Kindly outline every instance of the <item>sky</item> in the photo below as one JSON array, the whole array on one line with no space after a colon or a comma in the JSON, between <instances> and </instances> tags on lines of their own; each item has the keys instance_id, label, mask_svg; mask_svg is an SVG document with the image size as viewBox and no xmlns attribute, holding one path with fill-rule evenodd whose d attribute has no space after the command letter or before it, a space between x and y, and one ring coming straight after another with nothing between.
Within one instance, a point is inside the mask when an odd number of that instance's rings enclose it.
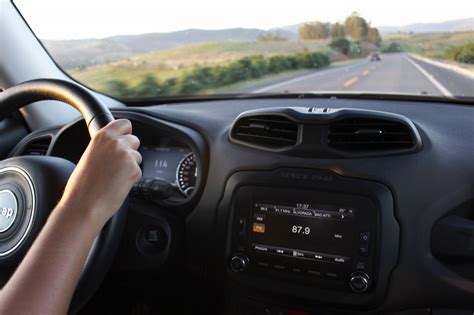
<instances>
[{"instance_id":1,"label":"sky","mask_svg":"<svg viewBox=\"0 0 474 315\"><path fill-rule=\"evenodd\" d=\"M329 0L325 1L317 0L242 0L236 1L216 0L174 0L170 1L156 0L13 0L38 37L44 39L65 39L102 38L115 35L136 34L159 32L167 32L191 28L210 29L220 29L238 27L267 29L304 22L318 20L328 22L342 21L353 12L357 12L374 26L398 26L416 23L427 23L474 17L474 1L470 0L396 0L392 1L378 0Z\"/></svg>"}]
</instances>

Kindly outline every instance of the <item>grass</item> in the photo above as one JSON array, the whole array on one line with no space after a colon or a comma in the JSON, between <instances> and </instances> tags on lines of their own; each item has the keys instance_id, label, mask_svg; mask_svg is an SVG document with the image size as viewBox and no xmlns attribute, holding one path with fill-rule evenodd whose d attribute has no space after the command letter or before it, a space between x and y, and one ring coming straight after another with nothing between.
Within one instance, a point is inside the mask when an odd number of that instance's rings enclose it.
<instances>
[{"instance_id":1,"label":"grass","mask_svg":"<svg viewBox=\"0 0 474 315\"><path fill-rule=\"evenodd\" d=\"M427 57L444 59L445 50L451 46L455 46L465 44L470 42L474 42L474 31L467 31L465 32L456 32L434 33L413 34L405 33L395 33L384 37L383 40L382 46L387 47L391 42L395 42L399 43L403 51L419 54Z\"/></svg>"},{"instance_id":2,"label":"grass","mask_svg":"<svg viewBox=\"0 0 474 315\"><path fill-rule=\"evenodd\" d=\"M177 48L137 55L118 61L106 64L68 72L71 76L97 90L105 90L107 81L114 80L120 80L131 86L137 85L145 76L150 75L161 81L174 77L180 77L197 66L210 66L228 63L246 56L259 55L267 56L292 54L300 52L309 52L318 51L327 53L331 55L337 55L328 48L328 40L320 40L318 41L290 42L279 41L275 42L209 42L189 45Z\"/></svg>"}]
</instances>

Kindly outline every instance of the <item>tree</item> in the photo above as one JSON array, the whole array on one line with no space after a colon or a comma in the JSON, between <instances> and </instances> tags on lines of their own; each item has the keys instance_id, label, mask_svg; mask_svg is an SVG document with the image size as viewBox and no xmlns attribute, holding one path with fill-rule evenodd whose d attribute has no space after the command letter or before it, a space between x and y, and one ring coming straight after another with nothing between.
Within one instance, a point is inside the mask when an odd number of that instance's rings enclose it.
<instances>
[{"instance_id":1,"label":"tree","mask_svg":"<svg viewBox=\"0 0 474 315\"><path fill-rule=\"evenodd\" d=\"M323 23L319 21L315 21L317 22L303 24L299 29L299 38L302 40L311 40L324 39L329 37L330 33L330 24L328 23Z\"/></svg>"},{"instance_id":2,"label":"tree","mask_svg":"<svg viewBox=\"0 0 474 315\"><path fill-rule=\"evenodd\" d=\"M312 25L308 23L304 23L299 29L298 31L300 40L308 40L313 39L314 36L313 31Z\"/></svg>"},{"instance_id":3,"label":"tree","mask_svg":"<svg viewBox=\"0 0 474 315\"><path fill-rule=\"evenodd\" d=\"M389 46L384 49L383 50L384 53L395 53L400 52L403 50L397 42L391 42Z\"/></svg>"},{"instance_id":4,"label":"tree","mask_svg":"<svg viewBox=\"0 0 474 315\"><path fill-rule=\"evenodd\" d=\"M336 38L345 37L345 30L343 25L337 22L336 23L332 25L331 30L331 36L332 38Z\"/></svg>"},{"instance_id":5,"label":"tree","mask_svg":"<svg viewBox=\"0 0 474 315\"><path fill-rule=\"evenodd\" d=\"M152 75L148 73L141 81L137 86L136 89L137 94L141 97L153 97L159 94L159 83L156 78Z\"/></svg>"},{"instance_id":6,"label":"tree","mask_svg":"<svg viewBox=\"0 0 474 315\"><path fill-rule=\"evenodd\" d=\"M380 44L382 39L377 28L369 27L367 33L366 40L371 42L377 45L378 47Z\"/></svg>"},{"instance_id":7,"label":"tree","mask_svg":"<svg viewBox=\"0 0 474 315\"><path fill-rule=\"evenodd\" d=\"M365 19L361 17L360 17L358 13L355 12L346 18L344 25L345 30L346 34L350 36L353 40L365 40L368 32L369 26Z\"/></svg>"},{"instance_id":8,"label":"tree","mask_svg":"<svg viewBox=\"0 0 474 315\"><path fill-rule=\"evenodd\" d=\"M350 51L350 41L344 38L340 38L336 39L333 39L329 46L333 49L340 52L345 55L348 55Z\"/></svg>"},{"instance_id":9,"label":"tree","mask_svg":"<svg viewBox=\"0 0 474 315\"><path fill-rule=\"evenodd\" d=\"M133 94L131 88L128 86L126 82L118 80L111 80L106 82L106 86L104 90L109 94L116 97L121 98L125 98L129 97L134 95Z\"/></svg>"},{"instance_id":10,"label":"tree","mask_svg":"<svg viewBox=\"0 0 474 315\"><path fill-rule=\"evenodd\" d=\"M314 39L324 39L329 37L330 35L330 24L328 23L324 23L317 21L314 24L315 36L317 37Z\"/></svg>"}]
</instances>

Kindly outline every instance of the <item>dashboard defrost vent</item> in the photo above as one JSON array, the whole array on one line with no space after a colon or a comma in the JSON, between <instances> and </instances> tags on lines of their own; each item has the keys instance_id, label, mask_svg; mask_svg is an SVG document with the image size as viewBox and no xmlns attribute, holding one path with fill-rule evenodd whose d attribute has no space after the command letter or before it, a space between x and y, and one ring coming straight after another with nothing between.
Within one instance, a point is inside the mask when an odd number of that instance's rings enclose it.
<instances>
[{"instance_id":1,"label":"dashboard defrost vent","mask_svg":"<svg viewBox=\"0 0 474 315\"><path fill-rule=\"evenodd\" d=\"M403 122L379 118L348 118L334 122L330 124L327 139L327 143L328 147L344 151L355 152L374 151L405 150L413 148L416 144L416 140L410 127Z\"/></svg>"},{"instance_id":2,"label":"dashboard defrost vent","mask_svg":"<svg viewBox=\"0 0 474 315\"><path fill-rule=\"evenodd\" d=\"M269 115L257 115L242 117L236 121L231 131L231 138L236 141L257 146L259 146L276 149L293 146L297 144L298 140L298 124L285 116L267 114Z\"/></svg>"},{"instance_id":3,"label":"dashboard defrost vent","mask_svg":"<svg viewBox=\"0 0 474 315\"><path fill-rule=\"evenodd\" d=\"M50 136L45 136L43 137L37 138L30 141L25 145L23 150L22 150L20 155L25 156L45 156L51 143L52 139Z\"/></svg>"}]
</instances>

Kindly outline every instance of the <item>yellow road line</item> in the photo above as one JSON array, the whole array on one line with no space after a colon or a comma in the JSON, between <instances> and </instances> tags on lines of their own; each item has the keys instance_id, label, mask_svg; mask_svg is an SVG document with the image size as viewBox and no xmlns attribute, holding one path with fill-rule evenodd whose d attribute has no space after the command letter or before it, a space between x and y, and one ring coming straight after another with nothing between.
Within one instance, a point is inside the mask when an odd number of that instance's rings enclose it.
<instances>
[{"instance_id":1,"label":"yellow road line","mask_svg":"<svg viewBox=\"0 0 474 315\"><path fill-rule=\"evenodd\" d=\"M348 87L352 85L358 81L358 77L357 76L345 82L344 83L344 87Z\"/></svg>"},{"instance_id":2,"label":"yellow road line","mask_svg":"<svg viewBox=\"0 0 474 315\"><path fill-rule=\"evenodd\" d=\"M362 73L363 76L367 76L370 72L368 69L366 70Z\"/></svg>"}]
</instances>

